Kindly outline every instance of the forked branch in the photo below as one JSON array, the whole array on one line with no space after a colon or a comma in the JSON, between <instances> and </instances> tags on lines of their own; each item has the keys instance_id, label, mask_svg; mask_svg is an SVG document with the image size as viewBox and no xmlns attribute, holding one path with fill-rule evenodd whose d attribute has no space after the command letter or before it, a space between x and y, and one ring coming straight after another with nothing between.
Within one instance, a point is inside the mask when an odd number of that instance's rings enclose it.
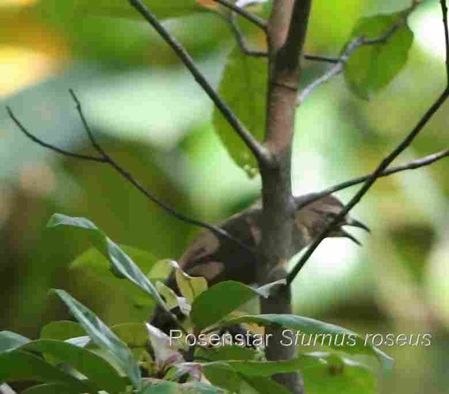
<instances>
[{"instance_id":1,"label":"forked branch","mask_svg":"<svg viewBox=\"0 0 449 394\"><path fill-rule=\"evenodd\" d=\"M12 120L27 137L37 144L65 156L85 160L93 161L109 165L121 175L126 180L130 183L150 200L171 215L180 220L187 223L204 228L209 230L219 237L231 240L241 247L254 253L256 252L253 248L249 247L220 227L189 217L177 211L150 192L129 172L116 162L102 147L96 138L89 125L82 110L81 102L75 94L73 90L69 90L71 95L76 104L76 107L88 137L92 145L100 156L92 156L75 153L65 150L48 143L37 137L28 130L13 113L11 108L7 107L7 112Z\"/></svg>"}]
</instances>

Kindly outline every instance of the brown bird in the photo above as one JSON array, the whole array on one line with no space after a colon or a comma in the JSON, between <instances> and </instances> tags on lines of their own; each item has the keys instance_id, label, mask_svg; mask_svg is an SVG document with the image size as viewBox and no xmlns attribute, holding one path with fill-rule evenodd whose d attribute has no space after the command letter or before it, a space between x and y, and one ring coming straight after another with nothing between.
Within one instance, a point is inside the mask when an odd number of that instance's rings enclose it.
<instances>
[{"instance_id":1,"label":"brown bird","mask_svg":"<svg viewBox=\"0 0 449 394\"><path fill-rule=\"evenodd\" d=\"M260 202L241 212L234 215L219 226L249 248L243 248L234 241L219 237L208 230L203 231L191 244L182 255L178 262L181 268L189 275L205 277L210 285L227 280L239 281L249 285L256 284L257 266L257 254L254 252L257 248L261 241L261 230L262 210ZM288 258L292 257L308 245L342 209L343 205L336 197L329 195L304 206L295 212L295 222L292 235L292 246ZM343 226L353 226L369 231L368 227L358 221L347 216L330 236L350 238L355 243L360 244L358 240L344 229ZM151 323L162 329L166 329L167 320L162 310L156 308L155 315ZM175 276L173 273L166 281L166 285L177 292ZM310 197L310 194L295 198L298 205L303 201Z\"/></svg>"}]
</instances>

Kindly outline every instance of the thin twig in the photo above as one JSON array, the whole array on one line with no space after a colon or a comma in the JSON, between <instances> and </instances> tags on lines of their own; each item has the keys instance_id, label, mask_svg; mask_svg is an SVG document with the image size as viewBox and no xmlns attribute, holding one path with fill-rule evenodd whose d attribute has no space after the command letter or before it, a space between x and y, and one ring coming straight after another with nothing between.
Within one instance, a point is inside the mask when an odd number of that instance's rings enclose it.
<instances>
[{"instance_id":1,"label":"thin twig","mask_svg":"<svg viewBox=\"0 0 449 394\"><path fill-rule=\"evenodd\" d=\"M304 58L307 60L312 61L323 62L335 64L340 62L340 58L339 57L335 57L320 55L314 55L304 54Z\"/></svg>"},{"instance_id":2,"label":"thin twig","mask_svg":"<svg viewBox=\"0 0 449 394\"><path fill-rule=\"evenodd\" d=\"M30 139L34 142L41 146L51 150L59 154L69 157L86 160L98 162L102 163L106 163L105 159L101 157L97 157L86 155L74 153L60 148L46 142L40 139L28 131L14 114L11 109L8 105L6 108L9 116L22 132Z\"/></svg>"},{"instance_id":3,"label":"thin twig","mask_svg":"<svg viewBox=\"0 0 449 394\"><path fill-rule=\"evenodd\" d=\"M297 106L301 105L308 96L312 93L318 88L326 83L330 80L335 76L340 74L344 70L344 65L342 61L340 61L329 69L330 70L316 80L315 80L302 90L298 97Z\"/></svg>"},{"instance_id":4,"label":"thin twig","mask_svg":"<svg viewBox=\"0 0 449 394\"><path fill-rule=\"evenodd\" d=\"M196 65L192 58L182 46L168 31L150 11L141 0L129 0L130 4L137 10L167 43L171 47L193 76L195 80L202 88L214 103L228 122L233 128L251 151L259 163L269 165L271 161L271 156L266 148L260 143L254 137L239 120L230 108L219 96L212 87L203 74Z\"/></svg>"},{"instance_id":5,"label":"thin twig","mask_svg":"<svg viewBox=\"0 0 449 394\"><path fill-rule=\"evenodd\" d=\"M448 88L449 88L449 37L448 16L448 10L447 5L445 0L440 0L440 6L441 4L443 23L444 27L445 39L446 63L446 72Z\"/></svg>"},{"instance_id":6,"label":"thin twig","mask_svg":"<svg viewBox=\"0 0 449 394\"><path fill-rule=\"evenodd\" d=\"M369 190L371 187L393 161L398 156L411 144L428 122L443 104L449 96L449 78L446 83L446 87L442 93L427 111L412 130L397 146L389 155L384 158L372 174L366 180L364 184L361 188L341 211L315 239L287 277L287 285L290 285L305 264L320 244L341 222L345 217L357 204ZM443 17L443 22L445 29L446 53L446 70L448 76L449 74L449 36L447 23L447 11L446 0L440 0Z\"/></svg>"},{"instance_id":7,"label":"thin twig","mask_svg":"<svg viewBox=\"0 0 449 394\"><path fill-rule=\"evenodd\" d=\"M235 19L235 15L236 14L232 13L228 16L223 16L229 24L239 46L243 53L249 56L258 57L268 57L268 51L260 51L249 48L243 33L238 25L237 21Z\"/></svg>"},{"instance_id":8,"label":"thin twig","mask_svg":"<svg viewBox=\"0 0 449 394\"><path fill-rule=\"evenodd\" d=\"M214 1L231 10L248 20L256 25L265 31L267 28L267 22L263 19L247 11L244 7L240 7L232 2L233 1L225 0L214 0Z\"/></svg>"},{"instance_id":9,"label":"thin twig","mask_svg":"<svg viewBox=\"0 0 449 394\"><path fill-rule=\"evenodd\" d=\"M370 178L371 174L357 177L332 186L321 191L320 192L312 193L305 198L302 196L296 197L296 209L300 209L322 198L323 197L345 189L357 185L366 181ZM386 169L379 177L380 178L389 176L393 174L409 170L413 170L430 165L444 158L449 157L449 149L448 149L412 161L406 164L397 166L390 169Z\"/></svg>"}]
</instances>

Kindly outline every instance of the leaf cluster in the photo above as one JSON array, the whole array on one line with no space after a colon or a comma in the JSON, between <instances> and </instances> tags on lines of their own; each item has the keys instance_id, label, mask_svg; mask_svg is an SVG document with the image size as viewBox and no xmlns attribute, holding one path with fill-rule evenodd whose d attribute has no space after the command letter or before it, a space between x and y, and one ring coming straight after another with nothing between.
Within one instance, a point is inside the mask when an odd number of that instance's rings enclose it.
<instances>
[{"instance_id":1,"label":"leaf cluster","mask_svg":"<svg viewBox=\"0 0 449 394\"><path fill-rule=\"evenodd\" d=\"M91 310L63 290L53 291L67 307L76 321L63 321L53 322L43 327L40 338L32 340L12 332L4 331L0 333L0 380L13 385L16 381L27 380L35 383L24 393L95 393L99 392L118 393L201 392L208 393L239 392L282 393L286 390L272 379L273 374L302 370L308 385L317 393L339 392L343 386L347 392L375 392L377 370L374 360L379 360L383 372L387 373L392 367L391 359L377 348L363 343L362 337L341 327L297 315L242 315L234 311L255 297L266 297L283 282L276 282L256 289L234 281L222 282L209 288L203 278L191 278L174 262L169 263L175 269L180 296L159 281L147 275L122 247L116 244L91 222L83 218L77 218L56 214L50 220L49 227L66 229L86 238L98 252L92 260L92 251L82 254L90 257L87 263L104 268L103 261L108 261L109 271L97 270L99 275L109 275L112 279L132 284L148 298L168 311L178 308L183 312L183 321L178 320L179 332L176 336L168 335L147 323L125 323L109 327ZM221 341L219 345L194 343L189 338L212 335L224 335L226 327L242 326L258 335L262 332L259 327L274 325L306 335L352 336L352 343L337 344L330 342L317 351L302 351L296 360L270 362L265 359L260 347L243 346L239 343ZM154 262L150 272L159 264L167 262ZM133 249L134 256L142 256L144 252L138 253ZM74 263L82 265L82 258L78 258ZM141 267L148 270L147 260Z\"/></svg>"}]
</instances>

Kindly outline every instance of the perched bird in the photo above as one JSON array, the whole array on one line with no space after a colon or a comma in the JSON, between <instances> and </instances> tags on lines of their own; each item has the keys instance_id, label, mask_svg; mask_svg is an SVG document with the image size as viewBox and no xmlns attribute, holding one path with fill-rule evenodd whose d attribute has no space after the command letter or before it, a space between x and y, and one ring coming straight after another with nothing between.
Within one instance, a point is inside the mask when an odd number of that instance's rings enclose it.
<instances>
[{"instance_id":1,"label":"perched bird","mask_svg":"<svg viewBox=\"0 0 449 394\"><path fill-rule=\"evenodd\" d=\"M189 275L205 277L210 286L222 281L231 280L242 282L246 284L256 284L257 268L257 254L254 252L257 248L261 241L261 231L262 209L260 202L243 211L232 216L219 226L249 248L244 248L235 241L217 236L209 230L203 231L189 246L178 261L181 268ZM343 205L336 197L328 195L298 209L295 213L295 218L292 235L292 245L288 258L292 257L308 245L342 209ZM358 221L347 216L330 236L348 238L360 245L358 240L344 229L343 226L354 226L369 231L368 227ZM155 314L151 323L165 331L167 321L166 317L161 309L156 308ZM166 285L177 292L175 276L173 273L166 281ZM310 194L295 198L298 205L307 200Z\"/></svg>"}]
</instances>

